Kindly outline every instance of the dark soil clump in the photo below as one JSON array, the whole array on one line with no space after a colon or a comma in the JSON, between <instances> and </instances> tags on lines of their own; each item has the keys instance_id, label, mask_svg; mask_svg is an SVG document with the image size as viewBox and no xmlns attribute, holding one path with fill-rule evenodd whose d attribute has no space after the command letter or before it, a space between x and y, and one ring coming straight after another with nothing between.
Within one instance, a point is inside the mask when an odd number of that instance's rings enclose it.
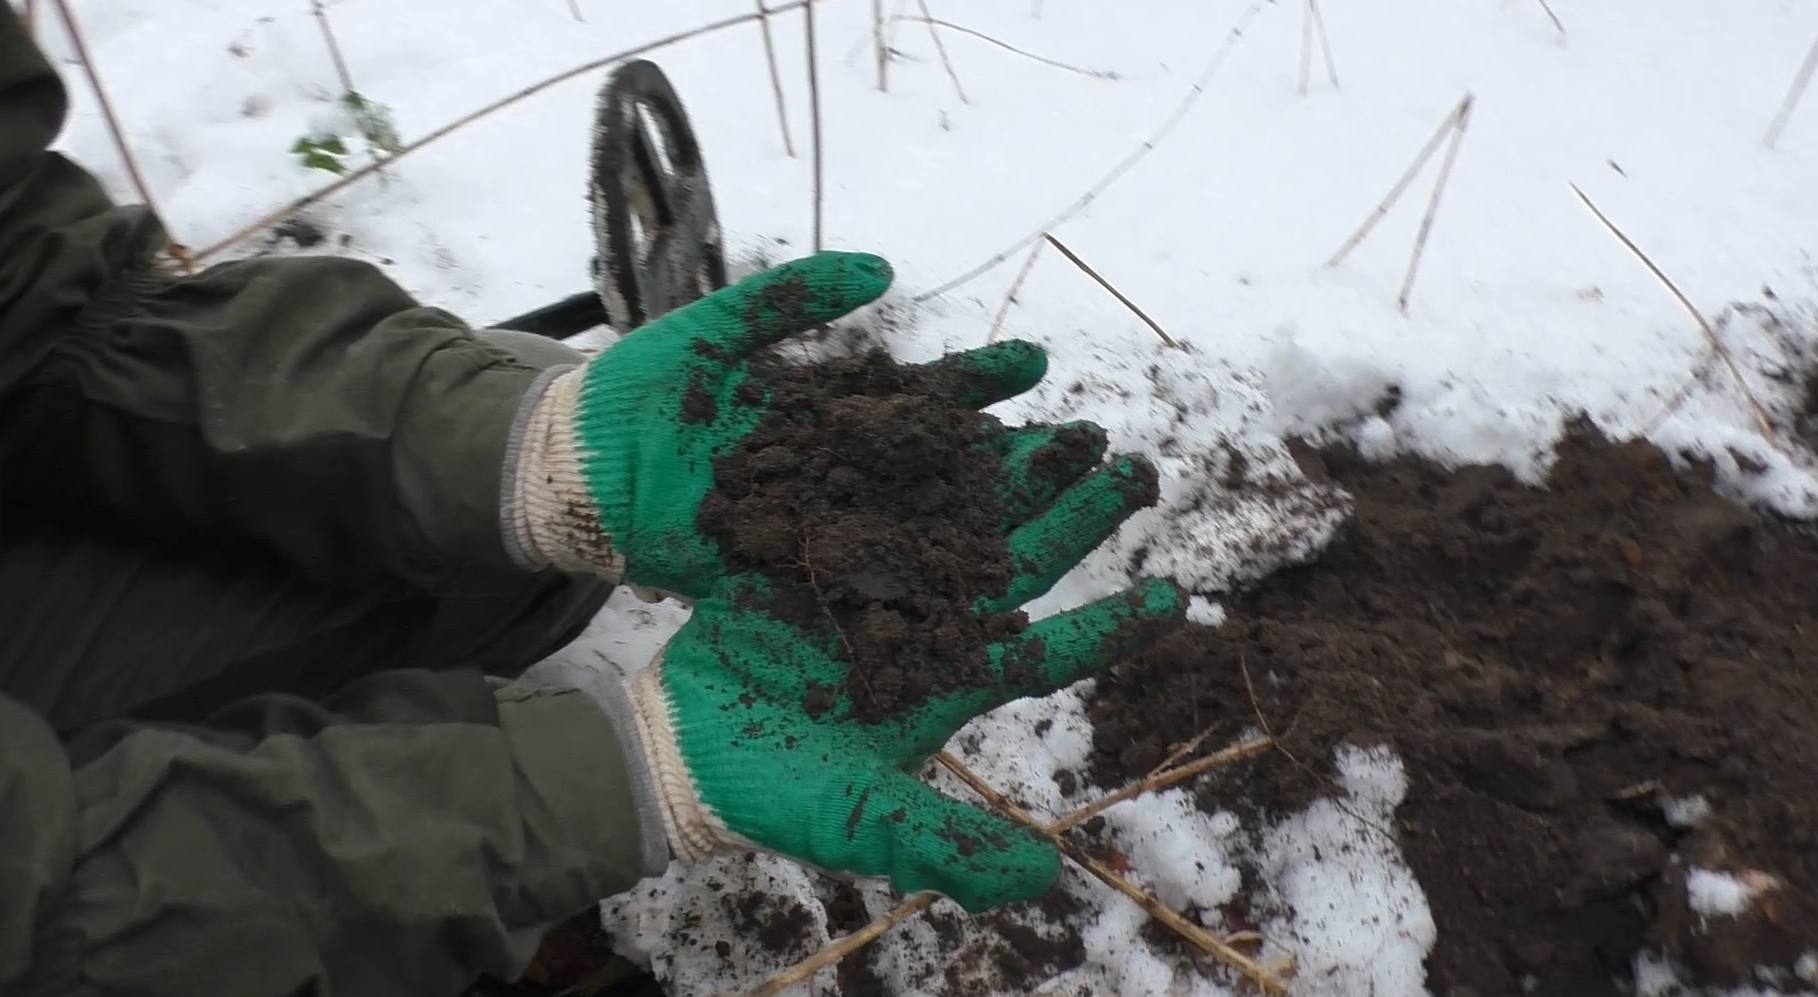
<instances>
[{"instance_id":1,"label":"dark soil clump","mask_svg":"<svg viewBox=\"0 0 1818 997\"><path fill-rule=\"evenodd\" d=\"M832 708L842 694L850 696L855 718L868 723L919 705L935 692L997 683L987 664L987 645L1027 626L1022 612L977 614L971 608L979 598L1004 594L1013 572L1002 526L1007 514L1000 486L1002 460L990 443L1003 427L996 419L957 404L964 386L936 370L897 364L879 350L809 365L767 364L740 390L771 391L772 406L753 433L715 462L715 489L701 506L702 531L720 540L733 569L765 573L777 587L773 613L829 639L849 669L844 688L815 688L804 705L815 714ZM1064 434L1035 462L1089 459L1096 441L1084 434Z\"/></svg>"},{"instance_id":2,"label":"dark soil clump","mask_svg":"<svg viewBox=\"0 0 1818 997\"><path fill-rule=\"evenodd\" d=\"M1144 774L1173 746L1208 728L1229 737L1263 717L1305 769L1277 752L1233 769L1207 792L1207 809L1236 802L1283 814L1332 791L1325 764L1337 744L1392 744L1407 765L1411 788L1397 815L1399 841L1431 904L1439 939L1427 963L1430 991L1493 997L1534 992L1592 996L1624 993L1637 952L1665 952L1694 985L1759 984L1757 966L1786 973L1818 935L1818 547L1811 529L1744 510L1713 493L1708 468L1679 473L1648 444L1612 444L1580 425L1567 436L1545 489L1528 488L1498 467L1443 468L1414 458L1373 465L1344 449L1297 452L1310 476L1328 476L1356 496L1355 514L1316 563L1280 572L1233 600L1223 628L1187 627L1100 680L1095 697L1093 779L1110 786ZM1698 867L1770 884L1742 915L1705 916L1689 909L1685 877ZM1708 802L1705 819L1670 821L1673 800Z\"/></svg>"}]
</instances>

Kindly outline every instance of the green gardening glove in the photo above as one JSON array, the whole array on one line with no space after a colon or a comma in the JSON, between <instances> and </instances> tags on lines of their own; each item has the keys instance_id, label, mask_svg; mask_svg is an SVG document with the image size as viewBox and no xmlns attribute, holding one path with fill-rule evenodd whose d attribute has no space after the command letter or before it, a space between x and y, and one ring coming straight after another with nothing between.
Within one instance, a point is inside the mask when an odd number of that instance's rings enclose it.
<instances>
[{"instance_id":1,"label":"green gardening glove","mask_svg":"<svg viewBox=\"0 0 1818 997\"><path fill-rule=\"evenodd\" d=\"M866 725L852 718L849 697L812 714L802 706L813 684L838 687L846 667L832 658L833 643L790 626L760 608L767 584L755 576L730 577L694 607L693 617L631 686L631 699L672 853L682 861L700 861L720 851L759 848L822 868L865 876L885 876L900 892L939 891L972 911L1041 895L1059 876L1059 856L1053 843L1002 817L942 795L911 774L972 718L1018 697L1047 694L1126 656L1174 628L1184 615L1185 595L1170 582L1151 579L1126 592L1041 621L991 647L989 660L1001 684L938 695L911 712Z\"/></svg>"},{"instance_id":2,"label":"green gardening glove","mask_svg":"<svg viewBox=\"0 0 1818 997\"><path fill-rule=\"evenodd\" d=\"M713 458L734 449L768 411L768 394L748 388L749 357L778 342L840 317L880 297L892 279L887 262L869 254L825 252L751 276L635 330L583 366L555 373L526 396L509 450L504 486L504 534L515 561L532 570L554 566L699 599L729 572L719 544L696 526L702 501L713 484ZM988 444L1003 457L1002 493L1008 505L1037 510L1104 454L1103 431L1081 424L1093 436L1093 451L1061 462L1040 459L1046 445L1068 427L1040 426L1006 429ZM1046 371L1046 356L1034 343L1009 341L943 358L931 366L948 369L956 403L976 410L1033 388ZM1099 537L1056 538L1054 521L1018 520L1004 523L1012 546L1061 543L1082 556ZM1027 573L1016 592L1045 588L1067 565L1050 562L1055 571Z\"/></svg>"}]
</instances>

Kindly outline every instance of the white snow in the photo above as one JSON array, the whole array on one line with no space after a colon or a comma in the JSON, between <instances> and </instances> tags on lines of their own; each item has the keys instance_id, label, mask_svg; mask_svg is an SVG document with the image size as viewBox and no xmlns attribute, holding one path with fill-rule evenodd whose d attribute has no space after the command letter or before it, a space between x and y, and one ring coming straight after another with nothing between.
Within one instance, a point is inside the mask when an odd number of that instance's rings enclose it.
<instances>
[{"instance_id":1,"label":"white snow","mask_svg":"<svg viewBox=\"0 0 1818 997\"><path fill-rule=\"evenodd\" d=\"M895 264L906 315L891 344L910 360L983 343L1024 254L915 309L904 303L1030 235L1157 134L1244 17L1254 17L1166 139L1055 233L1188 348L1176 351L1052 248L1043 250L1007 314L1004 333L1043 341L1054 357L1047 383L1001 408L1006 418L1092 418L1163 469L1162 497L1032 609L1044 614L1119 588L1137 571L1168 573L1196 591L1195 618L1218 620L1223 590L1315 552L1342 518L1348 499L1302 477L1283 445L1286 433L1350 436L1369 454L1498 461L1537 479L1563 421L1581 409L1604 428L1712 459L1734 492L1794 514L1818 510L1814 459L1784 432L1771 444L1690 317L1569 193L1579 184L1711 317L1776 425L1793 422L1800 372L1812 360L1818 221L1818 98L1808 98L1772 151L1760 139L1818 26L1818 5L1781 0L1553 2L1569 32L1561 39L1537 3L1353 0L1321 4L1341 85L1333 88L1315 57L1310 94L1296 95L1300 3L1048 0L1037 19L1026 0L933 1L935 14L1046 57L1118 74L1115 81L1069 73L952 31L943 36L968 100L957 97L922 24L898 25L888 94L873 89L867 3L823 0L820 10L828 244L883 253ZM290 144L334 114L335 73L306 0L116 0L75 6L144 172L177 238L201 248L330 178L297 165ZM1112 809L1105 833L1144 884L1222 927L1221 902L1271 903L1265 952L1298 956L1297 993L1417 994L1434 928L1416 883L1381 833L1406 787L1393 757L1341 749L1343 794L1271 828L1199 812L1185 788ZM423 299L484 324L585 288L590 242L582 192L595 74L551 89L448 137L305 213L337 240L323 247L373 261ZM745 0L577 1L584 23L560 0L332 0L327 8L358 90L391 108L406 141L559 70L753 7ZM778 259L804 252L810 237L810 159L785 157L756 29L747 25L656 52L696 122L735 257ZM821 926L817 879L778 859L730 860L670 875L608 905L608 921L645 950L680 994L726 993L762 977L777 961L739 938L721 895L756 888L799 899ZM1062 795L1053 773L1082 765L1090 738L1077 690L979 719L953 744L972 767L1038 813L1065 812L1090 794ZM1139 934L1144 915L1093 881L1070 873L1062 885L1096 914L1081 927L1087 963L1038 989L1043 994L1224 994L1228 977L1154 950ZM1323 268L1467 89L1477 104L1404 316L1394 301L1432 181L1433 165L1342 266ZM879 942L879 972L909 994L993 945L943 903L929 916L959 923L956 942L916 919ZM570 658L637 669L687 611L618 596ZM65 62L75 111L62 145L126 199L131 188L77 68ZM801 18L786 14L775 25L795 146L809 147ZM1242 862L1266 869L1263 898L1236 898ZM1672 970L1637 963L1638 992L1666 993ZM895 903L880 886L863 885L873 915ZM293 251L256 238L239 253ZM1701 809L1688 800L1667 811L1694 822Z\"/></svg>"},{"instance_id":2,"label":"white snow","mask_svg":"<svg viewBox=\"0 0 1818 997\"><path fill-rule=\"evenodd\" d=\"M1668 798L1662 801L1663 814L1668 823L1675 827L1692 828L1707 818L1712 810L1709 803L1701 794L1680 798Z\"/></svg>"},{"instance_id":3,"label":"white snow","mask_svg":"<svg viewBox=\"0 0 1818 997\"><path fill-rule=\"evenodd\" d=\"M1766 874L1750 871L1739 874L1696 867L1688 871L1686 881L1687 894L1692 910L1703 917L1736 916L1747 910L1757 895L1775 887L1776 881Z\"/></svg>"}]
</instances>

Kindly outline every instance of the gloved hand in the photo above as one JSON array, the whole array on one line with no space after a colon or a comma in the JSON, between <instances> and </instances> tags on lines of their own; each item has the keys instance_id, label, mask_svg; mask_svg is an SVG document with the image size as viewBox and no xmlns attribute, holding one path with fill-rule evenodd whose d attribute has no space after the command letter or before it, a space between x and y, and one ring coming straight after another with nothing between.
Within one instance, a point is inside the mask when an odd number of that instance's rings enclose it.
<instances>
[{"instance_id":1,"label":"gloved hand","mask_svg":"<svg viewBox=\"0 0 1818 997\"><path fill-rule=\"evenodd\" d=\"M832 657L833 643L796 629L761 609L766 582L754 576L728 578L694 607L693 615L652 665L633 679L630 696L671 850L682 861L701 861L717 852L757 847L819 867L865 876L886 876L900 892L937 890L972 911L1042 895L1059 876L1059 856L1052 843L994 813L945 797L911 774L972 718L1018 697L1047 694L1126 656L1174 628L1184 615L1185 595L1170 582L1150 578L1127 592L1040 621L991 647L989 661L1001 684L937 695L915 710L870 725L851 718L849 697L813 715L802 706L812 684L838 686L847 667Z\"/></svg>"},{"instance_id":2,"label":"gloved hand","mask_svg":"<svg viewBox=\"0 0 1818 997\"><path fill-rule=\"evenodd\" d=\"M695 526L700 506L713 481L712 457L729 451L754 429L770 404L766 393L750 390L748 358L772 344L843 316L881 296L893 276L887 262L869 254L825 252L751 276L635 330L586 364L559 374L527 396L512 437L503 489L506 544L522 567L534 570L552 566L698 599L729 572L718 545ZM1046 355L1031 343L1008 341L944 358L933 365L954 370L958 404L978 409L1027 391L1046 373ZM1004 493L1053 498L1053 476L1030 475L1031 458L1061 426L1006 430L994 444L1005 458Z\"/></svg>"}]
</instances>

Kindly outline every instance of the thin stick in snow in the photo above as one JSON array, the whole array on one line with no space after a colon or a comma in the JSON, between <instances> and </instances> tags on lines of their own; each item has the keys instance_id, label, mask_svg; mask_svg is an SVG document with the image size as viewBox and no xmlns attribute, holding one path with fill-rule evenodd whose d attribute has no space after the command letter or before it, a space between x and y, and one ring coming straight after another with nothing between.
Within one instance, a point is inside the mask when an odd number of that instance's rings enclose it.
<instances>
[{"instance_id":1,"label":"thin stick in snow","mask_svg":"<svg viewBox=\"0 0 1818 997\"><path fill-rule=\"evenodd\" d=\"M1300 56L1297 89L1298 96L1307 97L1311 62L1313 34L1312 0L1306 0L1303 12Z\"/></svg>"},{"instance_id":2,"label":"thin stick in snow","mask_svg":"<svg viewBox=\"0 0 1818 997\"><path fill-rule=\"evenodd\" d=\"M1335 89L1339 87L1339 81L1327 31L1319 5L1317 0L1308 0L1308 5L1316 31L1320 48L1322 52L1330 83Z\"/></svg>"},{"instance_id":3,"label":"thin stick in snow","mask_svg":"<svg viewBox=\"0 0 1818 997\"><path fill-rule=\"evenodd\" d=\"M998 334L1017 293L1030 273L1037 258L1046 243L1038 241L1031 249L1025 262L1013 281L1000 308L994 318L992 326L986 340L987 344L995 342Z\"/></svg>"},{"instance_id":4,"label":"thin stick in snow","mask_svg":"<svg viewBox=\"0 0 1818 997\"><path fill-rule=\"evenodd\" d=\"M818 65L814 11L814 0L807 0L804 9L807 67L811 108L811 131L813 170L813 194L812 249L818 253L823 249L823 186L824 168L820 90L818 82Z\"/></svg>"},{"instance_id":5,"label":"thin stick in snow","mask_svg":"<svg viewBox=\"0 0 1818 997\"><path fill-rule=\"evenodd\" d=\"M1814 41L1792 82L1764 138L1764 144L1771 149L1775 146L1781 133L1802 97L1818 67L1818 41Z\"/></svg>"},{"instance_id":6,"label":"thin stick in snow","mask_svg":"<svg viewBox=\"0 0 1818 997\"><path fill-rule=\"evenodd\" d=\"M970 103L959 80L929 9L926 0L916 0L941 61L962 103Z\"/></svg>"},{"instance_id":7,"label":"thin stick in snow","mask_svg":"<svg viewBox=\"0 0 1818 997\"><path fill-rule=\"evenodd\" d=\"M67 0L56 0L58 12L80 63L93 91L110 135L143 204L163 221L150 188L127 141L82 33ZM168 234L168 223L165 250L188 274L195 271L194 260L185 248Z\"/></svg>"},{"instance_id":8,"label":"thin stick in snow","mask_svg":"<svg viewBox=\"0 0 1818 997\"><path fill-rule=\"evenodd\" d=\"M1129 298L1087 264L1054 236L1049 232L1044 238L1081 270L1107 290L1156 333L1161 340L1170 348L1181 349L1180 344L1169 335L1164 329Z\"/></svg>"},{"instance_id":9,"label":"thin stick in snow","mask_svg":"<svg viewBox=\"0 0 1818 997\"><path fill-rule=\"evenodd\" d=\"M1467 131L1474 102L1473 96L1467 93L1459 106L1455 127L1426 211L1422 219L1411 255L1408 268L1397 299L1398 309L1406 316L1412 288L1424 250L1460 147Z\"/></svg>"},{"instance_id":10,"label":"thin stick in snow","mask_svg":"<svg viewBox=\"0 0 1818 997\"><path fill-rule=\"evenodd\" d=\"M1722 360L1748 403L1757 422L1759 430L1768 443L1778 450L1779 445L1766 412L1745 379L1739 366L1708 320L1674 282L1579 189L1574 183L1571 187L1573 192L1607 230L1659 280L1694 319L1711 347Z\"/></svg>"},{"instance_id":11,"label":"thin stick in snow","mask_svg":"<svg viewBox=\"0 0 1818 997\"><path fill-rule=\"evenodd\" d=\"M38 0L24 0L23 15L23 23L28 36L35 35Z\"/></svg>"},{"instance_id":12,"label":"thin stick in snow","mask_svg":"<svg viewBox=\"0 0 1818 997\"><path fill-rule=\"evenodd\" d=\"M786 107L775 50L768 11L763 0L755 0L762 41L773 90L780 131L785 151L790 158L796 158L788 124Z\"/></svg>"},{"instance_id":13,"label":"thin stick in snow","mask_svg":"<svg viewBox=\"0 0 1818 997\"><path fill-rule=\"evenodd\" d=\"M898 16L892 18L892 25L901 20L921 21L976 38L1013 53L1050 66L1093 78L1109 80L1117 80L1122 77L1116 72L1094 70L1069 64L1018 48L983 32L945 20Z\"/></svg>"},{"instance_id":14,"label":"thin stick in snow","mask_svg":"<svg viewBox=\"0 0 1818 997\"><path fill-rule=\"evenodd\" d=\"M1567 38L1567 31L1561 20L1557 15L1548 0L1537 0L1539 5L1553 24L1560 37L1562 45Z\"/></svg>"},{"instance_id":15,"label":"thin stick in snow","mask_svg":"<svg viewBox=\"0 0 1818 997\"><path fill-rule=\"evenodd\" d=\"M941 897L938 893L924 892L915 895L856 931L831 942L812 956L771 977L761 986L743 997L773 997L788 987L808 979L821 969L836 962L874 940L902 921L929 908ZM1047 834L1058 835L1118 803L1186 780L1220 765L1229 764L1261 754L1274 744L1267 738L1245 741L1217 753L1177 767L1164 766L1139 781L1079 808L1043 829ZM992 796L1003 798L987 787Z\"/></svg>"},{"instance_id":16,"label":"thin stick in snow","mask_svg":"<svg viewBox=\"0 0 1818 997\"><path fill-rule=\"evenodd\" d=\"M579 7L578 0L568 0L568 6L574 19L578 22L584 22L585 20Z\"/></svg>"},{"instance_id":17,"label":"thin stick in snow","mask_svg":"<svg viewBox=\"0 0 1818 997\"><path fill-rule=\"evenodd\" d=\"M1254 20L1272 0L1251 0L1192 86L1161 126L1090 188L1042 226L969 270L932 289L916 295L913 300L919 303L941 296L996 268L1022 249L1043 239L1050 232L1082 211L1164 141L1191 111Z\"/></svg>"},{"instance_id":18,"label":"thin stick in snow","mask_svg":"<svg viewBox=\"0 0 1818 997\"><path fill-rule=\"evenodd\" d=\"M584 63L546 78L481 107L401 147L381 162L376 161L353 170L339 179L285 204L197 253L195 259L204 259L225 250L300 210L338 193L400 159L474 122L575 77L688 40L758 20L761 15L753 13L724 18L689 30L680 32ZM808 0L788 0L768 11L772 15L806 7Z\"/></svg>"},{"instance_id":19,"label":"thin stick in snow","mask_svg":"<svg viewBox=\"0 0 1818 997\"><path fill-rule=\"evenodd\" d=\"M355 93L356 89L321 0L311 0L312 11L320 27L341 87L342 95Z\"/></svg>"},{"instance_id":20,"label":"thin stick in snow","mask_svg":"<svg viewBox=\"0 0 1818 997\"><path fill-rule=\"evenodd\" d=\"M1460 115L1471 99L1469 94L1449 113L1390 191L1376 206L1360 227L1348 238L1325 264L1326 268L1336 267L1354 249L1362 242L1399 199L1437 149L1441 142L1457 125Z\"/></svg>"},{"instance_id":21,"label":"thin stick in snow","mask_svg":"<svg viewBox=\"0 0 1818 997\"><path fill-rule=\"evenodd\" d=\"M1153 917L1210 955L1234 969L1254 983L1266 994L1286 995L1287 988L1275 971L1247 957L1226 941L1186 918L1061 836L1059 832L1038 822L1027 812L1009 801L949 752L941 751L935 759L1005 816L1034 830L1049 840L1067 857L1098 879L1135 902Z\"/></svg>"},{"instance_id":22,"label":"thin stick in snow","mask_svg":"<svg viewBox=\"0 0 1818 997\"><path fill-rule=\"evenodd\" d=\"M883 0L872 0L873 30L873 44L876 67L876 89L881 92L887 92L887 45L883 12Z\"/></svg>"}]
</instances>

